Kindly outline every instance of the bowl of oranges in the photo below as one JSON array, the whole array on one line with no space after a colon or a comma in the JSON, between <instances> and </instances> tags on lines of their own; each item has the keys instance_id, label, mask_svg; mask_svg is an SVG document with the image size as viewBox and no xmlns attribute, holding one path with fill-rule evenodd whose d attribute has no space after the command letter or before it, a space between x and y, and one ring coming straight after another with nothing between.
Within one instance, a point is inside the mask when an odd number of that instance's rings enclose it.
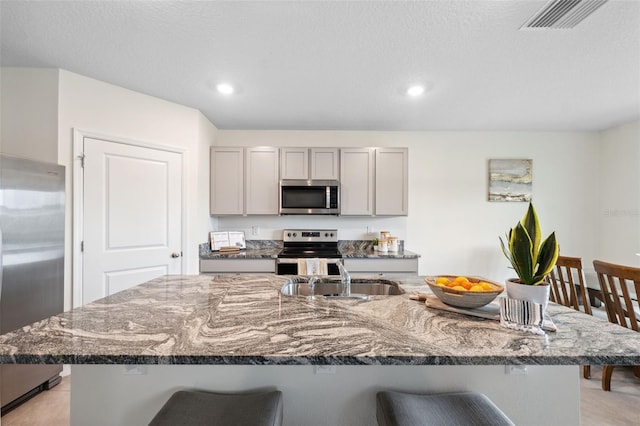
<instances>
[{"instance_id":1,"label":"bowl of oranges","mask_svg":"<svg viewBox=\"0 0 640 426\"><path fill-rule=\"evenodd\" d=\"M432 292L441 300L448 305L465 308L474 308L486 305L494 300L505 288L499 284L485 279L471 277L447 275L441 275L439 276L430 276L425 278L425 282L430 287Z\"/></svg>"}]
</instances>

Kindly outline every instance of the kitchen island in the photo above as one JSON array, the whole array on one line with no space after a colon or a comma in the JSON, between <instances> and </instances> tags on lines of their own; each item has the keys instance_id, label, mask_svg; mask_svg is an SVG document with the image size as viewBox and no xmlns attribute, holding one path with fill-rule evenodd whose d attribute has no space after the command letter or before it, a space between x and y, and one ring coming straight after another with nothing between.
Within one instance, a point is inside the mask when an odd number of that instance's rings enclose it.
<instances>
[{"instance_id":1,"label":"kitchen island","mask_svg":"<svg viewBox=\"0 0 640 426\"><path fill-rule=\"evenodd\" d=\"M478 390L487 394L518 424L579 424L579 364L640 364L640 334L552 303L547 311L559 330L540 336L503 328L498 322L430 309L408 297L412 291L429 292L421 277L399 278L404 294L396 296L375 296L368 301L282 296L279 290L290 277L280 275L165 276L53 317L0 337L0 361L4 363L72 363L72 424L146 424L173 391L183 387L222 390L254 389L272 386L283 390L286 425L364 425L375 424L375 392L380 389L401 389L417 391Z\"/></svg>"}]
</instances>

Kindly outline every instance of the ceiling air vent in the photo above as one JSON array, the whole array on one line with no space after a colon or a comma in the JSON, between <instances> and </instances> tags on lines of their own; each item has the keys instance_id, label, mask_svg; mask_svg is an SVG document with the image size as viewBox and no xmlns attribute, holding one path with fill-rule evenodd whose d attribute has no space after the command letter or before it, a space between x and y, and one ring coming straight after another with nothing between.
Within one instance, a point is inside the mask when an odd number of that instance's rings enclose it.
<instances>
[{"instance_id":1,"label":"ceiling air vent","mask_svg":"<svg viewBox=\"0 0 640 426\"><path fill-rule=\"evenodd\" d=\"M553 0L548 3L521 27L521 29L568 29L574 27L590 15L608 0Z\"/></svg>"}]
</instances>

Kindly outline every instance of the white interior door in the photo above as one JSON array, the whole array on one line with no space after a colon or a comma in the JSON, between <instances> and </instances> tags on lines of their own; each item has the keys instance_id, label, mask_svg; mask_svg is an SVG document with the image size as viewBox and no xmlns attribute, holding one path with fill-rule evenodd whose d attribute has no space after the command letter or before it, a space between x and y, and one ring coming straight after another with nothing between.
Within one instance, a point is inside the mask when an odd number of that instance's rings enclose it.
<instances>
[{"instance_id":1,"label":"white interior door","mask_svg":"<svg viewBox=\"0 0 640 426\"><path fill-rule=\"evenodd\" d=\"M83 184L82 305L165 274L181 274L182 267L182 154L168 151L83 137Z\"/></svg>"}]
</instances>

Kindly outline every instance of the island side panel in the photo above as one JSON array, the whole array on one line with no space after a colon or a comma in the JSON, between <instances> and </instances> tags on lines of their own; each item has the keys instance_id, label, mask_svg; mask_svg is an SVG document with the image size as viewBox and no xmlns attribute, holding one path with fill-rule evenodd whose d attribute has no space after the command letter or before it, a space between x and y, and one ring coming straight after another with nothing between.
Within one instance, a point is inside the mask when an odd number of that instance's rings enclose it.
<instances>
[{"instance_id":1,"label":"island side panel","mask_svg":"<svg viewBox=\"0 0 640 426\"><path fill-rule=\"evenodd\" d=\"M284 399L284 426L331 426L339 425L360 426L375 425L375 395L378 390L390 389L423 392L474 390L485 393L519 426L579 424L579 366L527 366L526 374L506 374L504 366L336 366L336 374L317 374L314 366L234 366L156 365L125 366L121 365L72 365L71 425L146 425L174 391L185 388L219 391L237 391L273 387L282 391Z\"/></svg>"}]
</instances>

